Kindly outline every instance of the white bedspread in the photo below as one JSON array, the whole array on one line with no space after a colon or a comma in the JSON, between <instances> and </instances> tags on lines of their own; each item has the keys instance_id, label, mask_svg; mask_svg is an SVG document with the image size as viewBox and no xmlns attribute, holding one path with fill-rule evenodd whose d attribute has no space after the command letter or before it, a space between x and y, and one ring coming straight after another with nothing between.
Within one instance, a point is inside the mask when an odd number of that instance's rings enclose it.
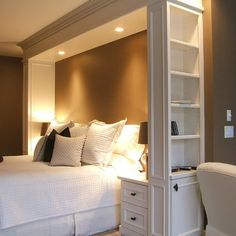
<instances>
[{"instance_id":1,"label":"white bedspread","mask_svg":"<svg viewBox=\"0 0 236 236\"><path fill-rule=\"evenodd\" d=\"M109 167L104 168L90 165L81 167L50 167L46 163L36 162L32 162L32 158L28 156L19 156L15 157L5 157L3 163L0 163L0 229L1 229L38 220L80 212L97 208L111 206L120 203L120 182L117 177L113 168Z\"/></svg>"}]
</instances>

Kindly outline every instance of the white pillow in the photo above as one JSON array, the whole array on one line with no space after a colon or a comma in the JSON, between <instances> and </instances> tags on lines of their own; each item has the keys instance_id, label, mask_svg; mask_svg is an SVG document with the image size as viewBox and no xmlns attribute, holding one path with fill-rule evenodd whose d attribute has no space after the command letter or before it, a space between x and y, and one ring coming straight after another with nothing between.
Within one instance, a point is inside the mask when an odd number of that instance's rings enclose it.
<instances>
[{"instance_id":1,"label":"white pillow","mask_svg":"<svg viewBox=\"0 0 236 236\"><path fill-rule=\"evenodd\" d=\"M81 164L81 155L85 137L83 136L70 138L61 136L60 135L56 135L54 147L52 157L50 164L52 166L59 166L57 165L64 166L80 166Z\"/></svg>"},{"instance_id":2,"label":"white pillow","mask_svg":"<svg viewBox=\"0 0 236 236\"><path fill-rule=\"evenodd\" d=\"M86 124L84 124L74 123L74 125L71 129L70 127L70 133L71 137L78 137L83 135L86 136L88 129L89 126Z\"/></svg>"},{"instance_id":3,"label":"white pillow","mask_svg":"<svg viewBox=\"0 0 236 236\"><path fill-rule=\"evenodd\" d=\"M138 162L141 157L142 154L145 146L140 144L138 144L139 130L139 125L125 125L118 140L116 144L113 152L120 155L124 156L130 159L131 160Z\"/></svg>"},{"instance_id":4,"label":"white pillow","mask_svg":"<svg viewBox=\"0 0 236 236\"><path fill-rule=\"evenodd\" d=\"M72 128L74 126L74 122L73 121L69 121L69 122L62 123L58 123L52 122L49 126L47 130L45 135L49 135L52 131L54 129L59 133L64 130L64 129L68 127L68 128Z\"/></svg>"},{"instance_id":5,"label":"white pillow","mask_svg":"<svg viewBox=\"0 0 236 236\"><path fill-rule=\"evenodd\" d=\"M47 136L42 136L39 140L37 144L36 145L34 152L33 159L33 161L42 161L44 158L44 152L46 145Z\"/></svg>"},{"instance_id":6,"label":"white pillow","mask_svg":"<svg viewBox=\"0 0 236 236\"><path fill-rule=\"evenodd\" d=\"M114 147L115 144L119 136L126 121L127 120L122 120L118 122L113 124L107 124L99 122L95 122L90 125L87 134L86 139L84 145L82 156L82 161L89 164L101 165L105 165L105 166L109 163Z\"/></svg>"},{"instance_id":7,"label":"white pillow","mask_svg":"<svg viewBox=\"0 0 236 236\"><path fill-rule=\"evenodd\" d=\"M113 152L112 157L110 163L116 171L117 173L117 175L127 177L133 177L140 176L140 172L138 171L139 167L137 165L138 163L127 158L121 155L115 154Z\"/></svg>"}]
</instances>

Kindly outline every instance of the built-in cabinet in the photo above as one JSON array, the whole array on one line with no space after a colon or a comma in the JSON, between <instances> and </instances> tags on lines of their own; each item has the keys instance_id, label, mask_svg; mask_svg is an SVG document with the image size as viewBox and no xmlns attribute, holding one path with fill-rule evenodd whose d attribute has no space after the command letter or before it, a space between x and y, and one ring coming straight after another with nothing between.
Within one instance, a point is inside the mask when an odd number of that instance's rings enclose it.
<instances>
[{"instance_id":1,"label":"built-in cabinet","mask_svg":"<svg viewBox=\"0 0 236 236\"><path fill-rule=\"evenodd\" d=\"M204 111L203 66L202 29L202 9L194 7L180 1L160 1L149 6L149 50L151 59L149 84L151 105L150 104L149 134L150 145L149 155L151 159L149 169L150 223L149 235L162 236L178 236L182 235L189 236L201 236L203 229L203 223L201 198L196 173L196 168L200 163L204 161Z\"/></svg>"},{"instance_id":2,"label":"built-in cabinet","mask_svg":"<svg viewBox=\"0 0 236 236\"><path fill-rule=\"evenodd\" d=\"M148 182L123 179L122 191L122 234L127 235L173 236L181 235L190 236L200 236L202 229L202 221L200 195L195 170L172 172L174 166L196 166L204 161L204 107L203 74L202 23L202 0L142 0L132 1L126 0L108 1L93 0L77 12L73 11L73 17L60 19L60 26L53 24L40 33L21 43L24 50L25 67L25 79L24 92L25 105L30 100L25 109L24 120L27 125L24 134L25 141L30 140L29 146L32 147L34 134L33 122L37 122L37 133L39 129L39 124L45 120L41 112L41 103L31 95L33 90L42 98L46 87L40 85L41 90L35 90L38 86L32 79L34 71L45 79L50 92L53 87L54 71L53 65L45 65L41 63L27 65L27 59L47 49L48 45L55 46L59 43L85 32L96 26L100 26L106 22L141 7L147 6L148 23L147 27L148 37L148 61L149 71L148 75L149 117L149 165ZM171 135L171 121L175 121L178 129L178 135ZM49 101L53 101L54 92L49 94ZM30 108L37 102L37 112ZM38 67L43 70L42 74L38 71ZM48 75L52 80L46 81Z\"/></svg>"},{"instance_id":3,"label":"built-in cabinet","mask_svg":"<svg viewBox=\"0 0 236 236\"><path fill-rule=\"evenodd\" d=\"M186 177L179 175L175 175L177 176L172 177L170 186L171 190L171 220L170 218L171 226L171 236L178 236L183 235L190 236L200 236L202 232L202 207L200 194L199 187L196 176L186 176Z\"/></svg>"}]
</instances>

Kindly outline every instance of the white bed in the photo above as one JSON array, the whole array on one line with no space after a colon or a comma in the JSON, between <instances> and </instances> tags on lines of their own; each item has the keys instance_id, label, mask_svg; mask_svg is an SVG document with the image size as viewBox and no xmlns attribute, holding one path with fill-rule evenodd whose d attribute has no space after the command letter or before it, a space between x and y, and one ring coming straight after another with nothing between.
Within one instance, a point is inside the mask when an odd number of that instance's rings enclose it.
<instances>
[{"instance_id":1,"label":"white bed","mask_svg":"<svg viewBox=\"0 0 236 236\"><path fill-rule=\"evenodd\" d=\"M80 167L52 167L42 162L32 162L32 157L28 156L18 156L14 157L5 157L4 162L0 163L0 236L19 236L38 235L49 236L82 235L92 235L96 233L112 229L117 227L120 221L120 182L117 178L116 172L113 167L100 167L91 165Z\"/></svg>"}]
</instances>

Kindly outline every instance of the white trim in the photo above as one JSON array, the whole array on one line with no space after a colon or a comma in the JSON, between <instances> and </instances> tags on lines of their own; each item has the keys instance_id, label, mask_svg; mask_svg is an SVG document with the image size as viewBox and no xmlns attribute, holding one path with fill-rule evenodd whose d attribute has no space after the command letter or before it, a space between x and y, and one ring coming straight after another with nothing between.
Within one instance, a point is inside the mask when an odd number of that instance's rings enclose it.
<instances>
[{"instance_id":1,"label":"white trim","mask_svg":"<svg viewBox=\"0 0 236 236\"><path fill-rule=\"evenodd\" d=\"M133 1L127 0L89 0L76 9L69 13L59 19L23 41L18 44L23 50L23 58L31 58L45 51L58 45L59 44L71 39L82 34L99 26L115 19L121 16L129 13L135 10L147 6L147 5L160 0L137 0Z\"/></svg>"}]
</instances>

